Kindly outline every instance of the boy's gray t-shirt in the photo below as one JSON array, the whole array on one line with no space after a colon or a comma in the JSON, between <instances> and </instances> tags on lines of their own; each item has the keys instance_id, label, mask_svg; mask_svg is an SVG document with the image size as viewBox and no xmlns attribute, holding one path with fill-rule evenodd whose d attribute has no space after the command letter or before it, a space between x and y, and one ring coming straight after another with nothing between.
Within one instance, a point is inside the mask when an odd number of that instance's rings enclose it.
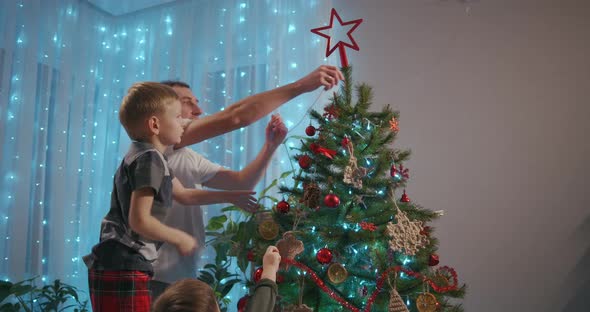
<instances>
[{"instance_id":1,"label":"boy's gray t-shirt","mask_svg":"<svg viewBox=\"0 0 590 312\"><path fill-rule=\"evenodd\" d=\"M157 258L157 250L162 243L141 236L132 230L129 224L129 216L131 196L133 191L146 187L153 189L154 193L154 199L151 211L152 216L162 222L168 209L172 203L172 182L173 176L168 167L165 157L149 143L133 142L129 150L114 176L114 185L111 197L111 208L101 223L100 243L94 246L90 255L84 257L85 262L89 269L98 270L128 270L153 271L151 263Z\"/></svg>"}]
</instances>

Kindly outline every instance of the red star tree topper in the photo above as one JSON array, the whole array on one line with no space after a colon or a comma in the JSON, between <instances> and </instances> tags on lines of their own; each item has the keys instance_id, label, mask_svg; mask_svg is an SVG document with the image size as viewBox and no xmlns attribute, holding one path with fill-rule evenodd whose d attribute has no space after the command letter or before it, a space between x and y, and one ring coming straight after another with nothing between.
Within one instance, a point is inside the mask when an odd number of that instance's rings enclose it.
<instances>
[{"instance_id":1,"label":"red star tree topper","mask_svg":"<svg viewBox=\"0 0 590 312\"><path fill-rule=\"evenodd\" d=\"M347 59L345 47L348 47L358 51L359 47L354 39L351 34L358 26L362 23L363 19L358 19L342 23L342 20L334 8L331 10L330 23L328 26L311 29L311 32L328 39L326 50L326 57L330 56L338 47L341 60L341 67L348 67L348 59ZM340 27L350 27L346 33L350 42L345 42L339 39L335 45L331 46L332 36L327 34L323 32L334 27L333 23L334 21L334 16L338 20Z\"/></svg>"}]
</instances>

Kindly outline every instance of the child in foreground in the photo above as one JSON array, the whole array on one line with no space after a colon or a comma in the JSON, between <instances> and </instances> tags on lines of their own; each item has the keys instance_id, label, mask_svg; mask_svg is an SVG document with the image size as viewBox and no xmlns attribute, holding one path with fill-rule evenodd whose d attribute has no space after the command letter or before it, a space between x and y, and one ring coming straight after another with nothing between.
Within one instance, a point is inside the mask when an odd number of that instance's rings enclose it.
<instances>
[{"instance_id":1,"label":"child in foreground","mask_svg":"<svg viewBox=\"0 0 590 312\"><path fill-rule=\"evenodd\" d=\"M164 292L155 302L153 312L199 312L203 311L212 312L220 312L219 307L213 289L205 283L196 279L183 279L171 285ZM263 258L263 270L260 281L256 284L253 295L249 299L245 312L270 312L274 310L277 293L276 276L281 259L278 249L274 246L269 246Z\"/></svg>"}]
</instances>

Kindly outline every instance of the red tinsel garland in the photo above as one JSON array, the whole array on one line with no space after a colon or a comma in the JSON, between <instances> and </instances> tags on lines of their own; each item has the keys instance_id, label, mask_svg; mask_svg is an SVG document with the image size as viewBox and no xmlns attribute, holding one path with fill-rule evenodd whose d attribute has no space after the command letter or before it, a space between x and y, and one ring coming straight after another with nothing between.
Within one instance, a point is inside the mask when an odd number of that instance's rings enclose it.
<instances>
[{"instance_id":1,"label":"red tinsel garland","mask_svg":"<svg viewBox=\"0 0 590 312\"><path fill-rule=\"evenodd\" d=\"M384 282L388 275L393 271L397 272L401 271L415 278L420 278L431 286L437 293L442 293L458 289L457 288L458 282L457 275L454 269L446 266L441 267L438 269L448 272L452 277L452 283L447 286L438 286L432 280L421 274L404 268L400 266L396 266L390 268L383 272L377 280L376 288L371 295L364 310L362 311L369 312L371 307L380 291L382 290ZM295 266L309 274L316 285L332 298L346 308L355 312L360 312L360 309L356 307L341 297L325 285L324 281L320 278L317 275L313 270L304 264L292 259L283 258L281 262Z\"/></svg>"},{"instance_id":2,"label":"red tinsel garland","mask_svg":"<svg viewBox=\"0 0 590 312\"><path fill-rule=\"evenodd\" d=\"M360 310L341 297L333 291L326 286L322 279L318 277L316 273L310 268L306 266L306 265L295 260L294 259L282 258L281 262L288 264L293 265L306 272L310 275L312 280L316 283L316 285L332 298L338 302L344 307L349 309L352 311L359 312Z\"/></svg>"}]
</instances>

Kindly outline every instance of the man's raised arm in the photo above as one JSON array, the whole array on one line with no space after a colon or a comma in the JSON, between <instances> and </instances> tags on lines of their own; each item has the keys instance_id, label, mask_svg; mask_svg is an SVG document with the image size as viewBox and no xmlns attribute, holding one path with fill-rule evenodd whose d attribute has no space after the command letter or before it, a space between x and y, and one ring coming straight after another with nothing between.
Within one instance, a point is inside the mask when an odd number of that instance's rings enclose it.
<instances>
[{"instance_id":1,"label":"man's raised arm","mask_svg":"<svg viewBox=\"0 0 590 312\"><path fill-rule=\"evenodd\" d=\"M180 143L174 146L175 149L201 142L205 140L249 125L264 117L283 104L296 97L304 93L310 92L323 85L326 90L338 85L339 81L345 79L336 66L322 65L309 74L293 83L267 91L247 97L231 105L224 110L209 116L192 121L186 128Z\"/></svg>"}]
</instances>

